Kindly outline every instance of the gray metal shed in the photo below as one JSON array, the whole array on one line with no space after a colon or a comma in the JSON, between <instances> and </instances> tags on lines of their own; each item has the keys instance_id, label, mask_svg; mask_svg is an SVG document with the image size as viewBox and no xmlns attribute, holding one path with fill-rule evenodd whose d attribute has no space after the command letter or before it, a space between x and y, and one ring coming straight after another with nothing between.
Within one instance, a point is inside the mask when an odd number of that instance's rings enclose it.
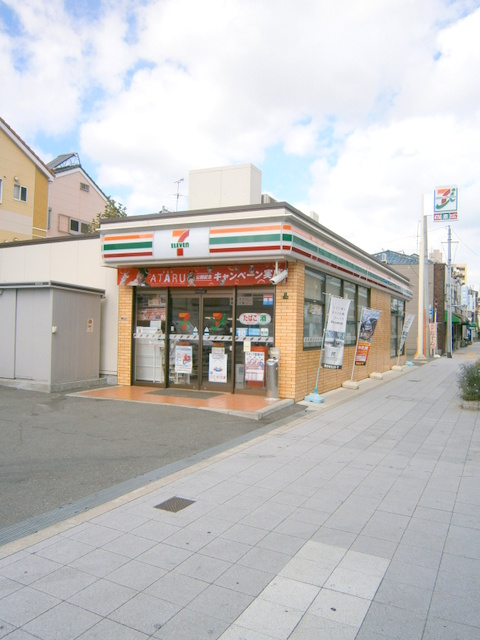
<instances>
[{"instance_id":1,"label":"gray metal shed","mask_svg":"<svg viewBox=\"0 0 480 640\"><path fill-rule=\"evenodd\" d=\"M100 380L100 329L101 301L106 293L102 290L49 281L26 283L0 283L0 383L5 385L51 392L98 384Z\"/></svg>"}]
</instances>

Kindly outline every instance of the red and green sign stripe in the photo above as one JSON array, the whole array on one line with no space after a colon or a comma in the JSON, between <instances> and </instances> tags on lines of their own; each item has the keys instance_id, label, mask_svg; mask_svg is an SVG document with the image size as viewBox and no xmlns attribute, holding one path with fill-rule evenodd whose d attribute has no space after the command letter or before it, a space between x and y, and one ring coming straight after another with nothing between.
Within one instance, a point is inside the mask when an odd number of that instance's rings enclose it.
<instances>
[{"instance_id":1,"label":"red and green sign stripe","mask_svg":"<svg viewBox=\"0 0 480 640\"><path fill-rule=\"evenodd\" d=\"M104 259L109 260L126 258L147 257L153 257L153 239L154 235L152 231L151 233L137 233L129 234L107 235L104 237L102 251Z\"/></svg>"}]
</instances>

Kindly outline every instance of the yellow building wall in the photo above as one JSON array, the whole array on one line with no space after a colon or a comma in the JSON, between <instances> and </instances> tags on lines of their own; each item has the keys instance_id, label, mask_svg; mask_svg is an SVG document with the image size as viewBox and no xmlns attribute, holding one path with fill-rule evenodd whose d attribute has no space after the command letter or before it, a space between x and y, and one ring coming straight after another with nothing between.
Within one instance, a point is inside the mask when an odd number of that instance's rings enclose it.
<instances>
[{"instance_id":1,"label":"yellow building wall","mask_svg":"<svg viewBox=\"0 0 480 640\"><path fill-rule=\"evenodd\" d=\"M0 242L32 239L32 237L44 237L46 224L48 205L48 177L41 172L35 164L4 132L0 130L0 176L2 180L2 200L0 204ZM15 183L27 188L27 202L19 201L13 198L13 192ZM40 231L32 230L37 225Z\"/></svg>"},{"instance_id":2,"label":"yellow building wall","mask_svg":"<svg viewBox=\"0 0 480 640\"><path fill-rule=\"evenodd\" d=\"M49 180L36 166L35 171L35 183L33 213L32 236L34 238L41 238L46 237L47 233L48 200L49 190Z\"/></svg>"}]
</instances>

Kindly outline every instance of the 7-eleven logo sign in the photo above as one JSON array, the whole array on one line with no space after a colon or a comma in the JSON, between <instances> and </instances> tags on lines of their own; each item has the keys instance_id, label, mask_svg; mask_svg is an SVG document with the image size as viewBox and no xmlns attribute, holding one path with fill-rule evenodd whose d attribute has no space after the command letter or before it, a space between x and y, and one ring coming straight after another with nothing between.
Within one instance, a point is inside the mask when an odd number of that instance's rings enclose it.
<instances>
[{"instance_id":1,"label":"7-eleven logo sign","mask_svg":"<svg viewBox=\"0 0 480 640\"><path fill-rule=\"evenodd\" d=\"M189 243L186 241L189 235L189 230L172 230L172 238L173 240L171 244L171 248L177 250L177 256L184 256L184 248L189 248Z\"/></svg>"}]
</instances>

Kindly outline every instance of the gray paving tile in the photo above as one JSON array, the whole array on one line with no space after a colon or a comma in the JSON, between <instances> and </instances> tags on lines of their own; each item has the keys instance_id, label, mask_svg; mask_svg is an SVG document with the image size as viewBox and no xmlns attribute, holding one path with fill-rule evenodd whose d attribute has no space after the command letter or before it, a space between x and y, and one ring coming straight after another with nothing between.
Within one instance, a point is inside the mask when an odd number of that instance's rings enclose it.
<instances>
[{"instance_id":1,"label":"gray paving tile","mask_svg":"<svg viewBox=\"0 0 480 640\"><path fill-rule=\"evenodd\" d=\"M361 531L362 535L370 536L382 540L392 541L398 543L402 537L410 522L410 517L404 515L377 510L372 516Z\"/></svg>"},{"instance_id":2,"label":"gray paving tile","mask_svg":"<svg viewBox=\"0 0 480 640\"><path fill-rule=\"evenodd\" d=\"M65 602L63 602L39 616L24 626L24 630L43 640L74 640L79 635L92 627L101 620L99 616Z\"/></svg>"},{"instance_id":3,"label":"gray paving tile","mask_svg":"<svg viewBox=\"0 0 480 640\"><path fill-rule=\"evenodd\" d=\"M422 640L451 640L455 639L462 640L478 640L480 632L478 626L473 627L465 624L460 624L447 620L441 618L437 618L429 615Z\"/></svg>"},{"instance_id":4,"label":"gray paving tile","mask_svg":"<svg viewBox=\"0 0 480 640\"><path fill-rule=\"evenodd\" d=\"M50 574L41 578L34 583L35 589L51 595L61 599L67 599L79 591L87 587L95 581L96 577L68 566L65 566Z\"/></svg>"},{"instance_id":5,"label":"gray paving tile","mask_svg":"<svg viewBox=\"0 0 480 640\"><path fill-rule=\"evenodd\" d=\"M210 585L207 589L203 590L199 595L188 604L188 609L201 613L214 618L218 618L232 624L238 617L252 602L255 597L215 585Z\"/></svg>"},{"instance_id":6,"label":"gray paving tile","mask_svg":"<svg viewBox=\"0 0 480 640\"><path fill-rule=\"evenodd\" d=\"M45 576L54 572L59 569L62 565L51 560L35 555L22 555L17 559L9 564L5 565L1 570L1 575L24 585L28 585Z\"/></svg>"},{"instance_id":7,"label":"gray paving tile","mask_svg":"<svg viewBox=\"0 0 480 640\"><path fill-rule=\"evenodd\" d=\"M221 636L228 626L228 622L222 620L208 615L187 609L184 609L168 621L150 637L160 640L215 640Z\"/></svg>"},{"instance_id":8,"label":"gray paving tile","mask_svg":"<svg viewBox=\"0 0 480 640\"><path fill-rule=\"evenodd\" d=\"M130 559L136 558L137 557L154 546L156 542L137 535L132 534L127 532L102 546L106 551L110 551L119 555L125 556Z\"/></svg>"},{"instance_id":9,"label":"gray paving tile","mask_svg":"<svg viewBox=\"0 0 480 640\"><path fill-rule=\"evenodd\" d=\"M354 627L359 628L370 606L370 600L334 590L323 588L313 602L308 611L310 614L345 624Z\"/></svg>"},{"instance_id":10,"label":"gray paving tile","mask_svg":"<svg viewBox=\"0 0 480 640\"><path fill-rule=\"evenodd\" d=\"M343 531L336 529L332 529L323 525L311 538L312 541L329 545L341 547L348 549L358 538L357 534Z\"/></svg>"},{"instance_id":11,"label":"gray paving tile","mask_svg":"<svg viewBox=\"0 0 480 640\"><path fill-rule=\"evenodd\" d=\"M477 591L467 596L458 596L438 591L434 592L430 609L430 615L461 624L465 624L479 629L480 636L480 602L478 596L478 588Z\"/></svg>"},{"instance_id":12,"label":"gray paving tile","mask_svg":"<svg viewBox=\"0 0 480 640\"><path fill-rule=\"evenodd\" d=\"M161 542L171 535L180 530L179 526L163 522L153 519L145 520L147 519L143 518L144 522L130 531L134 534L144 538L158 542Z\"/></svg>"},{"instance_id":13,"label":"gray paving tile","mask_svg":"<svg viewBox=\"0 0 480 640\"><path fill-rule=\"evenodd\" d=\"M239 617L235 622L235 627L243 628L257 632L278 640L286 640L295 628L303 615L301 611L275 603L266 600L256 599Z\"/></svg>"},{"instance_id":14,"label":"gray paving tile","mask_svg":"<svg viewBox=\"0 0 480 640\"><path fill-rule=\"evenodd\" d=\"M141 562L167 570L172 570L192 555L192 552L163 543L159 543L136 558Z\"/></svg>"},{"instance_id":15,"label":"gray paving tile","mask_svg":"<svg viewBox=\"0 0 480 640\"><path fill-rule=\"evenodd\" d=\"M83 556L71 563L71 567L98 577L104 577L128 562L128 558L102 549L96 549Z\"/></svg>"},{"instance_id":16,"label":"gray paving tile","mask_svg":"<svg viewBox=\"0 0 480 640\"><path fill-rule=\"evenodd\" d=\"M29 587L25 587L8 595L0 600L0 619L14 626L20 627L45 612L59 604L59 599Z\"/></svg>"},{"instance_id":17,"label":"gray paving tile","mask_svg":"<svg viewBox=\"0 0 480 640\"><path fill-rule=\"evenodd\" d=\"M218 537L202 548L202 555L206 555L233 563L237 562L241 558L252 548L251 546L234 540L230 540L222 537Z\"/></svg>"},{"instance_id":18,"label":"gray paving tile","mask_svg":"<svg viewBox=\"0 0 480 640\"><path fill-rule=\"evenodd\" d=\"M380 586L375 596L375 601L381 603L397 607L405 610L405 616L411 611L424 615L428 613L432 597L433 591L413 585L405 584L385 579Z\"/></svg>"},{"instance_id":19,"label":"gray paving tile","mask_svg":"<svg viewBox=\"0 0 480 640\"><path fill-rule=\"evenodd\" d=\"M0 638L7 637L11 640L38 640L38 637L30 634L23 630L19 629L14 630L14 628L9 625L2 625L2 629L5 633L5 635L0 634Z\"/></svg>"},{"instance_id":20,"label":"gray paving tile","mask_svg":"<svg viewBox=\"0 0 480 640\"><path fill-rule=\"evenodd\" d=\"M291 555L268 549L261 547L254 547L238 560L239 565L247 566L268 572L278 573L287 563L291 559Z\"/></svg>"},{"instance_id":21,"label":"gray paving tile","mask_svg":"<svg viewBox=\"0 0 480 640\"><path fill-rule=\"evenodd\" d=\"M195 554L187 559L177 567L176 572L210 583L213 583L216 579L228 570L232 565L230 562L200 554Z\"/></svg>"},{"instance_id":22,"label":"gray paving tile","mask_svg":"<svg viewBox=\"0 0 480 640\"><path fill-rule=\"evenodd\" d=\"M80 640L146 640L151 637L145 634L115 622L107 619L103 619L97 624L77 638Z\"/></svg>"},{"instance_id":23,"label":"gray paving tile","mask_svg":"<svg viewBox=\"0 0 480 640\"><path fill-rule=\"evenodd\" d=\"M360 629L359 637L370 640L372 638L385 638L397 640L421 640L425 623L426 616L410 611L407 616L405 610L397 607L376 602L373 602Z\"/></svg>"},{"instance_id":24,"label":"gray paving tile","mask_svg":"<svg viewBox=\"0 0 480 640\"><path fill-rule=\"evenodd\" d=\"M351 546L351 550L356 551L370 555L375 555L389 560L392 559L395 554L397 549L397 545L395 542L388 540L381 540L377 538L360 534L360 535L356 537Z\"/></svg>"},{"instance_id":25,"label":"gray paving tile","mask_svg":"<svg viewBox=\"0 0 480 640\"><path fill-rule=\"evenodd\" d=\"M358 628L340 622L320 617L307 613L302 618L297 626L289 637L289 640L318 640L322 638L326 640L355 640Z\"/></svg>"},{"instance_id":26,"label":"gray paving tile","mask_svg":"<svg viewBox=\"0 0 480 640\"><path fill-rule=\"evenodd\" d=\"M215 582L215 584L225 587L234 591L239 591L248 595L257 596L273 578L275 574L271 572L260 571L256 569L235 564L221 575Z\"/></svg>"},{"instance_id":27,"label":"gray paving tile","mask_svg":"<svg viewBox=\"0 0 480 640\"><path fill-rule=\"evenodd\" d=\"M114 621L125 626L144 633L149 636L153 634L164 626L166 622L179 612L181 608L177 605L165 601L143 593L140 593L110 614L109 618Z\"/></svg>"},{"instance_id":28,"label":"gray paving tile","mask_svg":"<svg viewBox=\"0 0 480 640\"><path fill-rule=\"evenodd\" d=\"M58 538L48 546L38 551L37 554L40 557L46 558L64 565L68 565L68 564L92 551L93 546L70 538Z\"/></svg>"},{"instance_id":29,"label":"gray paving tile","mask_svg":"<svg viewBox=\"0 0 480 640\"><path fill-rule=\"evenodd\" d=\"M183 607L187 605L208 587L209 583L189 576L181 574L175 571L171 571L162 577L146 589L145 593L167 601Z\"/></svg>"},{"instance_id":30,"label":"gray paving tile","mask_svg":"<svg viewBox=\"0 0 480 640\"><path fill-rule=\"evenodd\" d=\"M133 589L139 592L141 592L160 578L167 572L161 568L133 560L128 562L112 572L108 574L108 579L111 581Z\"/></svg>"},{"instance_id":31,"label":"gray paving tile","mask_svg":"<svg viewBox=\"0 0 480 640\"><path fill-rule=\"evenodd\" d=\"M276 576L265 588L261 593L259 597L263 599L283 605L292 607L301 611L306 611L313 601L319 592L319 587L280 576Z\"/></svg>"},{"instance_id":32,"label":"gray paving tile","mask_svg":"<svg viewBox=\"0 0 480 640\"><path fill-rule=\"evenodd\" d=\"M136 595L136 591L129 588L104 579L101 579L86 587L69 598L68 602L81 608L104 617L125 603Z\"/></svg>"}]
</instances>

